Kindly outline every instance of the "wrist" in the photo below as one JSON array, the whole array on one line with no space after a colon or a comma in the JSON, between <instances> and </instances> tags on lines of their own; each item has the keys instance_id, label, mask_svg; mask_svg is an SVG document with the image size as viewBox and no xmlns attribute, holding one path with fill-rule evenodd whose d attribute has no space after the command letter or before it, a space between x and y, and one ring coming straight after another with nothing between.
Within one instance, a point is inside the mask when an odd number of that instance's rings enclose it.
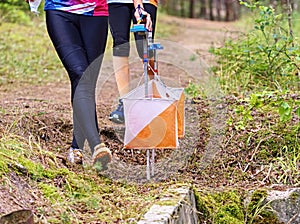
<instances>
[{"instance_id":1,"label":"wrist","mask_svg":"<svg viewBox=\"0 0 300 224\"><path fill-rule=\"evenodd\" d=\"M135 7L135 12L137 10L141 10L145 11L145 10L139 3L138 6Z\"/></svg>"}]
</instances>

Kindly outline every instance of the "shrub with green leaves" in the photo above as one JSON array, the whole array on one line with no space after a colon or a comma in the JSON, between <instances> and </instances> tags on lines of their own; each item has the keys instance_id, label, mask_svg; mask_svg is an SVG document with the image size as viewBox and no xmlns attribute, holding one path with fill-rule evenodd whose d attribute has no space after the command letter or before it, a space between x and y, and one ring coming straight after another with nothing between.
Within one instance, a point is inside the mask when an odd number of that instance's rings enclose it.
<instances>
[{"instance_id":1,"label":"shrub with green leaves","mask_svg":"<svg viewBox=\"0 0 300 224\"><path fill-rule=\"evenodd\" d=\"M29 4L24 0L1 0L0 5L0 25L4 22L8 22L22 24L30 24L32 15L31 16ZM42 9L43 6L39 7Z\"/></svg>"},{"instance_id":2,"label":"shrub with green leaves","mask_svg":"<svg viewBox=\"0 0 300 224\"><path fill-rule=\"evenodd\" d=\"M287 19L281 14L277 14L272 7L259 5L259 2L252 4L242 2L240 3L250 9L255 16L253 23L253 30L243 35L241 35L236 39L229 39L223 47L210 49L217 57L218 63L217 74L225 91L235 91L239 92L244 91L248 92L254 90L273 90L294 89L298 87L296 83L299 82L298 71L299 73L299 45L296 38L291 35Z\"/></svg>"}]
</instances>

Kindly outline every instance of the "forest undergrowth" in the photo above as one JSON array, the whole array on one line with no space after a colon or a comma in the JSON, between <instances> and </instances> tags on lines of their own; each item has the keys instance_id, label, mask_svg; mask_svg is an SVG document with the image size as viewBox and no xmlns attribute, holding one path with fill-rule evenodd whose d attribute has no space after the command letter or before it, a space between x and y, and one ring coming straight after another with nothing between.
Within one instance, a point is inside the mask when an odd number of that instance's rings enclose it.
<instances>
[{"instance_id":1,"label":"forest undergrowth","mask_svg":"<svg viewBox=\"0 0 300 224\"><path fill-rule=\"evenodd\" d=\"M216 65L210 68L211 79L219 92L212 97L207 94L207 86L199 82L190 82L185 87L187 124L186 137L180 141L184 153L190 155L185 157L177 151L173 154L171 150L158 151L157 162L170 158L161 169L172 170L165 176L161 174L151 181L131 181L106 175L99 175L92 170L85 170L81 165L72 165L67 162L66 156L72 133L71 108L67 97L69 93L67 77L55 54L45 30L44 17L33 17L22 12L19 18L25 18L23 23L1 19L0 28L1 67L0 72L0 181L0 216L19 209L32 209L36 223L134 223L171 187L186 185L193 188L197 197L200 223L274 223L278 221L268 213L261 210L261 200L265 195L265 189L286 189L292 187L299 187L300 139L299 46L297 37L298 30L294 30L294 36L290 35L289 18L284 14L277 13L273 8L256 4L250 5L243 3L249 10L250 25L253 29L241 32L233 38L229 38L219 46L210 48L210 54L214 55ZM98 105L99 123L105 128L101 130L102 137L120 160L137 167L145 165L145 151L122 150L122 142L117 134L105 118L112 108L111 95L107 95L108 104ZM168 22L164 27L163 18L158 27L158 36L165 37L167 33L174 35L174 28ZM162 71L178 73L178 67L162 64ZM247 192L258 190L249 204L245 205ZM199 20L199 26L206 21Z\"/></svg>"}]
</instances>

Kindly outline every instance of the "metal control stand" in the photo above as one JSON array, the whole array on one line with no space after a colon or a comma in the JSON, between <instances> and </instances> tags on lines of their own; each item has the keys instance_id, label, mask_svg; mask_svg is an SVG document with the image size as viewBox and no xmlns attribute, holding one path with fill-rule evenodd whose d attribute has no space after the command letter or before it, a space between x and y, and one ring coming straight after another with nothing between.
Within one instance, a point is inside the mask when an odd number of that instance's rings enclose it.
<instances>
[{"instance_id":1,"label":"metal control stand","mask_svg":"<svg viewBox=\"0 0 300 224\"><path fill-rule=\"evenodd\" d=\"M145 98L149 98L148 87L148 73L149 59L150 51L153 51L154 62L154 66L153 71L155 76L157 77L158 71L157 53L156 51L164 48L158 43L153 43L152 34L152 32L150 32L146 29L144 24L137 24L132 27L130 31L133 32L137 32L139 36L140 35L143 36L143 58L144 74L145 94ZM147 157L147 163L146 170L147 180L150 180L151 176L154 176L155 172L154 165L155 167L155 149L152 149L152 154L150 159L150 149L147 149L146 155Z\"/></svg>"}]
</instances>

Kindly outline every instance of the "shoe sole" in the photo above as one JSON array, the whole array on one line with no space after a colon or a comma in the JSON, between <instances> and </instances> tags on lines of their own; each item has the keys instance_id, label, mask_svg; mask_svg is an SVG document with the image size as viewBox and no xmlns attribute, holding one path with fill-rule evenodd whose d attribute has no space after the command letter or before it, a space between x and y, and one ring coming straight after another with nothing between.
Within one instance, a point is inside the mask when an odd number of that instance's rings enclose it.
<instances>
[{"instance_id":1,"label":"shoe sole","mask_svg":"<svg viewBox=\"0 0 300 224\"><path fill-rule=\"evenodd\" d=\"M117 124L124 124L125 122L121 120L114 117L109 117L109 120Z\"/></svg>"},{"instance_id":2,"label":"shoe sole","mask_svg":"<svg viewBox=\"0 0 300 224\"><path fill-rule=\"evenodd\" d=\"M99 173L99 171L103 171L108 169L108 162L109 164L112 160L112 157L110 151L106 148L99 148L95 153L96 157L95 155L93 161L93 166Z\"/></svg>"}]
</instances>

